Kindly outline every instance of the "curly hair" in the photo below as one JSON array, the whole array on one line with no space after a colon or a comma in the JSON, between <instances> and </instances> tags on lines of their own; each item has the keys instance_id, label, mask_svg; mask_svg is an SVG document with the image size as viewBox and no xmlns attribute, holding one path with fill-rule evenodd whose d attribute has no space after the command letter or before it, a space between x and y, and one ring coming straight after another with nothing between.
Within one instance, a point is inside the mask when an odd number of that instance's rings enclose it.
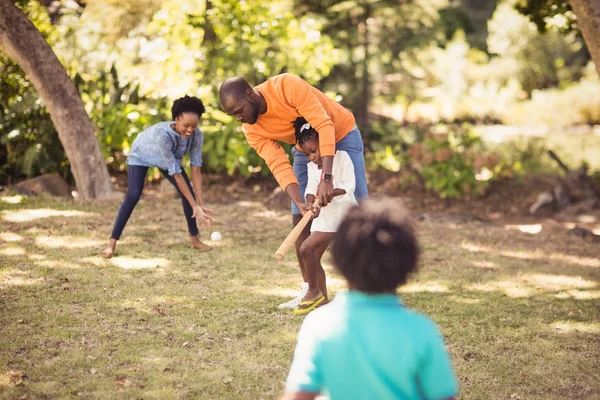
<instances>
[{"instance_id":1,"label":"curly hair","mask_svg":"<svg viewBox=\"0 0 600 400\"><path fill-rule=\"evenodd\" d=\"M410 217L400 200L388 199L378 200L368 200L351 209L338 228L331 250L334 266L346 279L352 289L368 293L379 293L394 292L398 287L406 282L410 274L416 270L419 254L419 247Z\"/></svg>"},{"instance_id":2,"label":"curly hair","mask_svg":"<svg viewBox=\"0 0 600 400\"><path fill-rule=\"evenodd\" d=\"M173 121L184 113L193 113L198 115L200 118L205 111L203 103L199 98L187 95L174 101L171 109Z\"/></svg>"},{"instance_id":3,"label":"curly hair","mask_svg":"<svg viewBox=\"0 0 600 400\"><path fill-rule=\"evenodd\" d=\"M293 123L295 131L295 135L297 144L301 146L301 145L310 140L314 138L318 139L318 132L307 122L305 118L299 117ZM305 126L308 125L308 127Z\"/></svg>"}]
</instances>

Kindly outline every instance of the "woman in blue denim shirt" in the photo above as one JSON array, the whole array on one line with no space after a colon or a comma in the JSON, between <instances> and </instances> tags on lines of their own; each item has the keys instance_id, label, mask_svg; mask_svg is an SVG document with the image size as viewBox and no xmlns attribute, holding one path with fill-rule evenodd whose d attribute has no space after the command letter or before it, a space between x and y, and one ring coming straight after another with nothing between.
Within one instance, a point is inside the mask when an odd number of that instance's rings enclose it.
<instances>
[{"instance_id":1,"label":"woman in blue denim shirt","mask_svg":"<svg viewBox=\"0 0 600 400\"><path fill-rule=\"evenodd\" d=\"M205 110L204 106L201 100L195 97L186 96L175 101L172 107L173 122L162 122L149 127L138 135L133 143L127 160L128 168L128 191L124 201L119 209L109 243L101 255L107 259L114 255L115 247L128 220L142 193L146 175L149 167L158 167L164 176L174 185L182 199L183 207L191 239L192 247L202 250L210 250L211 247L201 242L199 238L198 224L202 225L212 223L212 219L209 214L212 210L205 207L202 192L202 178L201 174L203 135L198 128L198 122ZM189 152L190 154L193 189L186 173L181 164L182 157Z\"/></svg>"}]
</instances>

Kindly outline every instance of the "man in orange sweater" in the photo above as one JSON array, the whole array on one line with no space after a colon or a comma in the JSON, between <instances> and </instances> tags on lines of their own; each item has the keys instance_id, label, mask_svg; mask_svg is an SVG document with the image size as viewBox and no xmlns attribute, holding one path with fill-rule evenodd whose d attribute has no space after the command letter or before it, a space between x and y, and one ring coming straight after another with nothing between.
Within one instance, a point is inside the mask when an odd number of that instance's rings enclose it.
<instances>
[{"instance_id":1,"label":"man in orange sweater","mask_svg":"<svg viewBox=\"0 0 600 400\"><path fill-rule=\"evenodd\" d=\"M293 226L296 225L311 206L305 202L304 195L308 179L307 172L308 157L295 146L292 150L294 158L292 166L283 149L277 142L295 144L294 121L299 117L304 117L319 134L319 148L322 159L322 174L316 196L322 206L326 206L333 198L332 167L336 150L345 150L349 155L354 165L356 182L355 196L359 201L368 197L364 160L364 151L362 138L352 113L297 76L287 73L276 76L253 88L243 79L238 77L228 79L220 86L220 102L224 111L242 123L242 130L248 142L266 162L277 181L292 201ZM297 298L279 306L283 308L295 308L307 291L306 277L302 259L299 255L300 244L310 235L310 226L307 226L296 242L296 250L304 281L302 292Z\"/></svg>"}]
</instances>

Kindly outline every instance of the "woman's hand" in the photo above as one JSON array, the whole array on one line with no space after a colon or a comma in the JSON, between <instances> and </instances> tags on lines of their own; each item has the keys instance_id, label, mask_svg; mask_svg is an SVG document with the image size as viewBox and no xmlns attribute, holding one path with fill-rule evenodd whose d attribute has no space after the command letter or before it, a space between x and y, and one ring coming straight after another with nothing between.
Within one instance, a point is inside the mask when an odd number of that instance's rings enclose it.
<instances>
[{"instance_id":1,"label":"woman's hand","mask_svg":"<svg viewBox=\"0 0 600 400\"><path fill-rule=\"evenodd\" d=\"M193 209L193 213L192 217L197 219L196 220L198 225L201 226L210 226L213 222L212 217L206 212L202 206L195 205ZM212 211L213 210L207 209L208 210Z\"/></svg>"},{"instance_id":2,"label":"woman's hand","mask_svg":"<svg viewBox=\"0 0 600 400\"><path fill-rule=\"evenodd\" d=\"M205 214L209 214L214 212L214 209L209 208L204 205L203 205L201 206L200 206L204 212Z\"/></svg>"}]
</instances>

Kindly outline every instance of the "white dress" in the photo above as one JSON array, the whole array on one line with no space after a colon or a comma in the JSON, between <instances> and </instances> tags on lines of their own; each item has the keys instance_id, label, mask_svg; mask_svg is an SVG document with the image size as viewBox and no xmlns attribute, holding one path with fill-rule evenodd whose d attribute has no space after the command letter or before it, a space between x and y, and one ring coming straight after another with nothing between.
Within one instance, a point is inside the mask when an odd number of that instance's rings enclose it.
<instances>
[{"instance_id":1,"label":"white dress","mask_svg":"<svg viewBox=\"0 0 600 400\"><path fill-rule=\"evenodd\" d=\"M344 151L339 150L334 156L332 173L333 177L333 187L345 190L346 194L339 196L335 196L331 202L325 207L321 208L319 216L312 221L311 232L336 232L339 224L352 206L358 204L354 195L356 181L355 183L354 167L350 156ZM309 162L307 166L308 168L308 181L305 196L310 194L315 196L321 177L321 169L313 162Z\"/></svg>"}]
</instances>

